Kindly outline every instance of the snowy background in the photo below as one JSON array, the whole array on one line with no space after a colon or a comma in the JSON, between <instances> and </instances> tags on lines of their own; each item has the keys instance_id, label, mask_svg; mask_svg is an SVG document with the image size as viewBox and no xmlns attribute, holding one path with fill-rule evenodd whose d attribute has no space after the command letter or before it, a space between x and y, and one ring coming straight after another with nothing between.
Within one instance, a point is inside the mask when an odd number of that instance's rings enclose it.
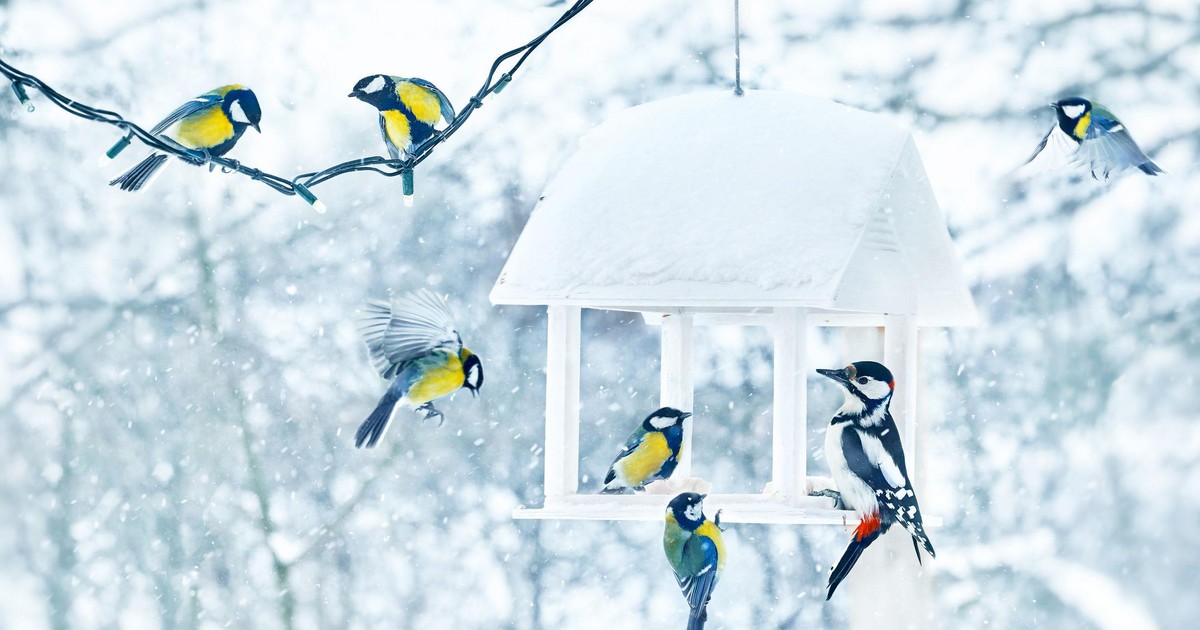
<instances>
[{"instance_id":1,"label":"snowy background","mask_svg":"<svg viewBox=\"0 0 1200 630\"><path fill-rule=\"evenodd\" d=\"M69 116L38 99L34 115L0 97L0 628L332 628L677 626L685 608L660 550L661 525L511 521L514 506L540 503L545 314L537 308L491 308L486 295L545 183L586 130L632 104L730 85L732 14L726 0L602 0L546 41L504 93L492 99L417 172L417 207L401 207L398 180L351 174L316 189L331 211L323 216L248 179L172 164L149 192L135 197L105 185L117 166L96 164L118 133ZM946 520L931 536L935 627L1187 628L1200 621L1200 548L1192 531L1200 520L1200 357L1200 175L1200 7L1191 0L871 2L744 2L744 78L748 87L811 93L884 114L912 129L965 265L985 326L928 334L924 510ZM565 7L532 0L369 2L0 0L0 46L5 59L86 103L117 110L148 126L185 99L223 83L245 82L263 101L263 135L248 133L231 156L285 176L382 151L373 110L344 96L362 75L379 72L430 78L459 106L480 86L491 59L546 28ZM443 429L400 421L377 451L355 451L351 434L383 390L350 319L363 298L424 285L452 294L467 343L484 357L488 378L481 398L448 400ZM825 574L846 536L839 527L745 526L728 534L732 561L712 603L712 628L843 627L850 599L822 603ZM765 332L704 329L696 348L697 410L725 418L704 428L726 450L702 452L735 491L756 491L769 473L770 344ZM584 318L583 487L596 483L631 423L657 405L657 332L635 316L599 313ZM1115 110L1167 177L1123 176L1108 184L1058 172L1017 187L1007 179L1052 123L1047 101L1076 93ZM813 379L810 400L818 427L837 405L837 393ZM828 350L812 359L835 367L847 360Z\"/></svg>"}]
</instances>

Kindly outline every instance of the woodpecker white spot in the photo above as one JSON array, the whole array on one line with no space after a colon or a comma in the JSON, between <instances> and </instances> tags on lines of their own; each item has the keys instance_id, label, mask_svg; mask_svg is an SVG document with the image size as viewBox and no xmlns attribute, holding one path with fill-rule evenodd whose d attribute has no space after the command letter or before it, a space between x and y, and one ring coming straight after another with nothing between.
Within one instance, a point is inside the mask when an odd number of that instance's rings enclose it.
<instances>
[{"instance_id":1,"label":"woodpecker white spot","mask_svg":"<svg viewBox=\"0 0 1200 630\"><path fill-rule=\"evenodd\" d=\"M1086 109L1084 105L1068 105L1061 108L1065 115L1072 119L1076 119L1080 117Z\"/></svg>"}]
</instances>

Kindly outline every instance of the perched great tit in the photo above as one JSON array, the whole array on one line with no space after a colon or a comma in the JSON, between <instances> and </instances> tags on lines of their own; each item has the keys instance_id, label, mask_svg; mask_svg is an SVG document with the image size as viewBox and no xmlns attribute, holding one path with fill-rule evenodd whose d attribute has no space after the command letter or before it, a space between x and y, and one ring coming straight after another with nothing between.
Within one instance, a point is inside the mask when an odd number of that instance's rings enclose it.
<instances>
[{"instance_id":1,"label":"perched great tit","mask_svg":"<svg viewBox=\"0 0 1200 630\"><path fill-rule=\"evenodd\" d=\"M363 310L359 328L376 367L382 378L394 379L375 409L356 432L355 447L374 447L384 434L397 408L405 406L426 412L425 418L438 417L440 427L445 415L433 406L432 401L465 387L475 396L483 383L483 371L480 359L465 347L448 311L445 299L426 288L386 302L370 302Z\"/></svg>"},{"instance_id":2,"label":"perched great tit","mask_svg":"<svg viewBox=\"0 0 1200 630\"><path fill-rule=\"evenodd\" d=\"M434 126L440 118L448 123L455 118L455 110L446 96L430 82L417 78L408 78L378 74L365 77L358 82L348 96L362 100L378 109L380 130L391 159L405 159L417 151L434 134Z\"/></svg>"},{"instance_id":3,"label":"perched great tit","mask_svg":"<svg viewBox=\"0 0 1200 630\"><path fill-rule=\"evenodd\" d=\"M1072 162L1088 166L1094 179L1106 178L1110 175L1133 165L1146 174L1153 176L1165 172L1141 151L1124 125L1114 114L1099 104L1082 98L1072 97L1049 104L1056 112L1057 124L1048 131L1025 164L1029 164L1050 146L1053 152L1062 154Z\"/></svg>"},{"instance_id":4,"label":"perched great tit","mask_svg":"<svg viewBox=\"0 0 1200 630\"><path fill-rule=\"evenodd\" d=\"M605 485L600 493L623 493L628 490L640 490L650 482L669 478L675 470L683 439L683 422L693 414L664 406L647 416L625 441L623 449L613 462L604 481Z\"/></svg>"},{"instance_id":5,"label":"perched great tit","mask_svg":"<svg viewBox=\"0 0 1200 630\"><path fill-rule=\"evenodd\" d=\"M235 84L217 88L183 104L161 121L151 130L151 134L197 153L197 157L222 156L232 149L247 128L251 127L260 132L261 108L254 92L244 86ZM164 153L151 153L148 157L109 183L127 191L137 191L147 186L169 157Z\"/></svg>"},{"instance_id":6,"label":"perched great tit","mask_svg":"<svg viewBox=\"0 0 1200 630\"><path fill-rule=\"evenodd\" d=\"M709 521L704 517L702 501L706 496L694 493L682 493L672 499L666 510L663 543L665 553L690 609L687 630L702 630L707 619L707 605L726 563L726 554L719 523Z\"/></svg>"},{"instance_id":7,"label":"perched great tit","mask_svg":"<svg viewBox=\"0 0 1200 630\"><path fill-rule=\"evenodd\" d=\"M844 403L833 418L826 434L824 449L842 504L858 513L860 520L848 546L830 574L827 587L827 601L853 567L865 548L894 524L898 524L910 533L919 562L922 547L932 558L936 553L925 533L918 503L906 470L905 458L898 429L888 409L895 385L891 372L881 363L861 360L842 369L818 369L817 372L834 380L844 389Z\"/></svg>"}]
</instances>

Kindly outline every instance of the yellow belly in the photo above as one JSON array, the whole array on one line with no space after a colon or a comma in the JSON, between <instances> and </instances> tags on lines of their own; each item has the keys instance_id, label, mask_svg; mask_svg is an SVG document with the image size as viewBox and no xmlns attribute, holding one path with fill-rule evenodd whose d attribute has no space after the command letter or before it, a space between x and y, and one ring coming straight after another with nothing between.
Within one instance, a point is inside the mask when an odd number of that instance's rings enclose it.
<instances>
[{"instance_id":1,"label":"yellow belly","mask_svg":"<svg viewBox=\"0 0 1200 630\"><path fill-rule=\"evenodd\" d=\"M411 144L411 130L409 122L407 118L402 112L395 110L380 111L385 123L385 131L390 142L402 151L407 151Z\"/></svg>"},{"instance_id":2,"label":"yellow belly","mask_svg":"<svg viewBox=\"0 0 1200 630\"><path fill-rule=\"evenodd\" d=\"M437 95L425 88L410 82L402 82L397 85L396 92L401 101L413 114L417 120L432 125L438 121L441 115L441 105Z\"/></svg>"},{"instance_id":3,"label":"yellow belly","mask_svg":"<svg viewBox=\"0 0 1200 630\"><path fill-rule=\"evenodd\" d=\"M1091 121L1091 112L1089 111L1082 116L1078 121L1075 127L1074 132L1075 137L1081 140L1085 138Z\"/></svg>"},{"instance_id":4,"label":"yellow belly","mask_svg":"<svg viewBox=\"0 0 1200 630\"><path fill-rule=\"evenodd\" d=\"M415 405L420 405L450 394L458 390L464 383L464 376L461 363L456 356L451 355L451 359L442 367L427 371L422 377L409 388L407 395L410 402Z\"/></svg>"},{"instance_id":5,"label":"yellow belly","mask_svg":"<svg viewBox=\"0 0 1200 630\"><path fill-rule=\"evenodd\" d=\"M213 107L209 111L184 118L181 122L175 140L189 149L206 149L219 146L233 137L234 129L232 124L220 107Z\"/></svg>"},{"instance_id":6,"label":"yellow belly","mask_svg":"<svg viewBox=\"0 0 1200 630\"><path fill-rule=\"evenodd\" d=\"M718 558L717 569L718 573L722 572L726 561L726 554L721 531L712 522L707 520L695 529L695 534L705 536L712 540L717 550Z\"/></svg>"},{"instance_id":7,"label":"yellow belly","mask_svg":"<svg viewBox=\"0 0 1200 630\"><path fill-rule=\"evenodd\" d=\"M672 454L671 450L664 435L657 432L650 432L645 435L642 442L632 453L617 463L616 472L627 485L636 486L644 484L652 475L660 470L663 464Z\"/></svg>"}]
</instances>

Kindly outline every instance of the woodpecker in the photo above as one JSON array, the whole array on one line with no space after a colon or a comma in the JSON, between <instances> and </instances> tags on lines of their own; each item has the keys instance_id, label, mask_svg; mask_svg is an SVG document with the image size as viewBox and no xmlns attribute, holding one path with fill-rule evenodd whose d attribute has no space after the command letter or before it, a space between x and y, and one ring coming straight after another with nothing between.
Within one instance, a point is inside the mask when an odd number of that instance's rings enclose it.
<instances>
[{"instance_id":1,"label":"woodpecker","mask_svg":"<svg viewBox=\"0 0 1200 630\"><path fill-rule=\"evenodd\" d=\"M818 373L834 380L844 389L845 401L832 420L826 434L824 450L842 504L859 514L860 521L838 563L832 568L827 585L827 601L866 548L893 525L900 525L911 535L919 564L922 548L933 558L936 554L925 533L917 500L907 473L900 434L888 408L896 385L891 372L881 363L861 360L842 369L817 369Z\"/></svg>"}]
</instances>

